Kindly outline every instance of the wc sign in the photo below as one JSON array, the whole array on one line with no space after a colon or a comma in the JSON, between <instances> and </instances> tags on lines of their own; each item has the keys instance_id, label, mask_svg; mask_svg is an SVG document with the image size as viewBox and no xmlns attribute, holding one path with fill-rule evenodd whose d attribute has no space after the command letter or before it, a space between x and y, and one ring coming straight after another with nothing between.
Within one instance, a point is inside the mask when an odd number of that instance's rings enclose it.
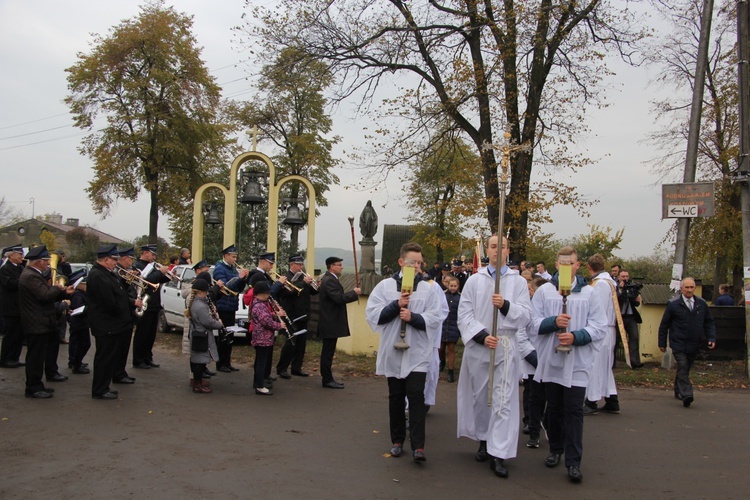
<instances>
[{"instance_id":1,"label":"wc sign","mask_svg":"<svg viewBox=\"0 0 750 500\"><path fill-rule=\"evenodd\" d=\"M714 198L714 182L701 182L699 183L667 184L662 185L662 218L684 218L707 217L715 215Z\"/></svg>"}]
</instances>

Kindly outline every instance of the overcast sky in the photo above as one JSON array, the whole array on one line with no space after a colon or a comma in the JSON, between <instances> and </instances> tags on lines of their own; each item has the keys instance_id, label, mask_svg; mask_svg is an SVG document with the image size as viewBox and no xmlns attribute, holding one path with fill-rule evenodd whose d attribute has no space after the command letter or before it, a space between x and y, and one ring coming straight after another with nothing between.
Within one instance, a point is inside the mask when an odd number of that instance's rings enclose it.
<instances>
[{"instance_id":1,"label":"overcast sky","mask_svg":"<svg viewBox=\"0 0 750 500\"><path fill-rule=\"evenodd\" d=\"M111 27L137 14L139 1L65 0L0 0L0 167L2 171L0 195L30 218L33 206L36 215L54 212L127 240L148 232L148 203L145 195L136 204L120 201L105 221L94 213L84 190L92 177L91 162L78 154L77 147L85 133L71 126L72 121L63 100L67 94L66 69L76 62L76 52L88 52L92 33L106 35ZM581 152L598 161L567 181L577 186L580 197L600 200L588 219L580 219L572 209L563 207L554 211L555 224L544 229L561 238L587 232L586 223L626 229L619 257L649 255L671 226L671 220L661 220L661 186L643 162L658 155L642 141L654 126L648 101L655 90L647 87L649 76L646 69L614 64L617 75L607 80L610 108L592 111L587 117L592 133L580 141ZM235 47L230 29L241 22L242 0L178 0L173 3L179 11L194 15L194 33L203 50L203 58L227 97L242 99L250 95L245 65L237 64L248 58ZM381 223L376 241L382 243L382 225L406 223L397 185L376 193L362 193L344 189L355 182L359 174L345 169L337 170L342 186L333 186L328 194L329 206L323 208L317 222L316 246L350 248L352 240L346 215L358 216L368 199L372 199ZM335 153L340 156L362 142L364 121L352 118L351 107L342 106L334 116L334 132L344 139ZM169 239L166 216L160 218L160 234Z\"/></svg>"}]
</instances>

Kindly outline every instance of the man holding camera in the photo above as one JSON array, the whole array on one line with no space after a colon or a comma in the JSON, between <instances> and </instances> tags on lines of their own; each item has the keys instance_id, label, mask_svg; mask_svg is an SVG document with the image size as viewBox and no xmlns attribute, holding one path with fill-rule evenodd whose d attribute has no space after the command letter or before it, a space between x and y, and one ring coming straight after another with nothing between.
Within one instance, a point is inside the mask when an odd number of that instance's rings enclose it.
<instances>
[{"instance_id":1,"label":"man holding camera","mask_svg":"<svg viewBox=\"0 0 750 500\"><path fill-rule=\"evenodd\" d=\"M643 367L640 356L639 341L639 325L643 321L636 307L641 304L640 292L641 284L631 282L628 270L621 269L618 276L619 282L617 289L617 294L622 316L623 324L628 340L628 347L632 369L637 369Z\"/></svg>"}]
</instances>

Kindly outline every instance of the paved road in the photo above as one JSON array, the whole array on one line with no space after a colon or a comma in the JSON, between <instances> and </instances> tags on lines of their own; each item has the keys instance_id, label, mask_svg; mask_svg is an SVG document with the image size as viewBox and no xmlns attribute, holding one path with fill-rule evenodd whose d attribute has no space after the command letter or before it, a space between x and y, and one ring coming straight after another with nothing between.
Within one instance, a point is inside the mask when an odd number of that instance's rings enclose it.
<instances>
[{"instance_id":1,"label":"paved road","mask_svg":"<svg viewBox=\"0 0 750 500\"><path fill-rule=\"evenodd\" d=\"M486 465L474 462L475 442L455 438L455 385L440 382L437 405L427 416L427 464L415 464L408 458L386 458L389 447L386 382L371 378L349 378L344 391L321 389L319 377L277 382L273 398L252 395L250 366L241 366L242 371L213 378L214 394L194 395L188 388L187 359L160 351L157 357L163 368L130 372L139 379L134 386L119 386L119 401L91 400L89 375L71 375L71 381L53 385L58 390L52 400L31 400L23 397L23 370L0 369L0 498L311 498L377 499L396 498L490 498L508 495L512 498L747 498L750 487L748 463L750 408L748 391L697 391L694 406L685 410L668 391L638 389L621 391L622 414L587 416L585 425L584 482L580 485L569 484L563 467L551 470L542 466L547 449L529 450L521 443L518 458L509 461L510 479L497 479Z\"/></svg>"}]
</instances>

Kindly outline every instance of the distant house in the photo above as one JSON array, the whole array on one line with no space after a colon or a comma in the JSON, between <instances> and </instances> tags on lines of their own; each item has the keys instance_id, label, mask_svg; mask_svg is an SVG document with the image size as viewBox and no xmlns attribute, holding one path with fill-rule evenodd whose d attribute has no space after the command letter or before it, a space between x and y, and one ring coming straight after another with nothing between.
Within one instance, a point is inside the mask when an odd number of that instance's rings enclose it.
<instances>
[{"instance_id":1,"label":"distant house","mask_svg":"<svg viewBox=\"0 0 750 500\"><path fill-rule=\"evenodd\" d=\"M63 223L62 215L55 214L47 220L35 219L29 219L4 227L0 229L0 249L13 245L20 245L27 247L42 242L41 237L44 231L49 231L55 236L59 248L67 248L66 236L69 232L79 228L89 235L95 236L101 244L111 243L119 245L126 244L126 241L88 226L79 226L79 219L69 218Z\"/></svg>"}]
</instances>

